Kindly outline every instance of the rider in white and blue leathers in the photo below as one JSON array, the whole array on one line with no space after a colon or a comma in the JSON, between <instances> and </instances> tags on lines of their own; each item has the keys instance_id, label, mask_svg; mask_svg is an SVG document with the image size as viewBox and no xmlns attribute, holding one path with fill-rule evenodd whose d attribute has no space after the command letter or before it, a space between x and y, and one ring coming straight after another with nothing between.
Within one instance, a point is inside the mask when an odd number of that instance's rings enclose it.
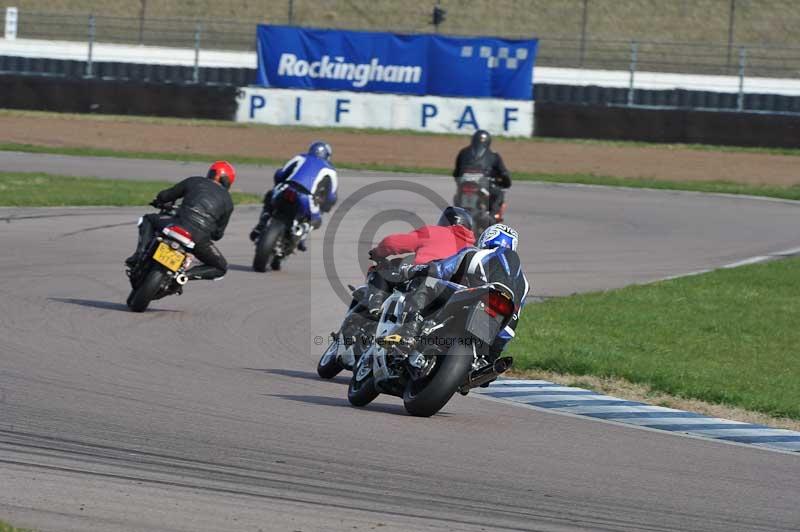
<instances>
[{"instance_id":1,"label":"rider in white and blue leathers","mask_svg":"<svg viewBox=\"0 0 800 532\"><path fill-rule=\"evenodd\" d=\"M490 350L491 355L496 358L514 336L520 313L530 287L522 268L520 259L516 252L518 241L518 232L505 224L495 224L484 230L475 247L466 247L453 256L423 265L409 267L406 273L406 278L413 279L409 284L409 294L406 299L410 314L406 319L408 327L404 335L409 342L417 336L427 306L435 301L442 291L452 289L441 284L439 280L449 281L468 287L480 286L490 282L504 283L515 295L515 311L510 322L498 335Z\"/></svg>"},{"instance_id":2,"label":"rider in white and blue leathers","mask_svg":"<svg viewBox=\"0 0 800 532\"><path fill-rule=\"evenodd\" d=\"M287 181L294 181L310 192L308 203L311 226L315 229L320 228L322 219L321 213L330 211L337 200L338 179L336 170L330 161L332 154L332 149L330 145L324 142L315 142L310 145L307 153L296 155L274 173L274 181L276 186ZM258 223L250 234L251 240L256 241L272 213L272 199L274 188L265 194L263 210ZM307 248L304 240L298 243L298 249L305 252Z\"/></svg>"}]
</instances>

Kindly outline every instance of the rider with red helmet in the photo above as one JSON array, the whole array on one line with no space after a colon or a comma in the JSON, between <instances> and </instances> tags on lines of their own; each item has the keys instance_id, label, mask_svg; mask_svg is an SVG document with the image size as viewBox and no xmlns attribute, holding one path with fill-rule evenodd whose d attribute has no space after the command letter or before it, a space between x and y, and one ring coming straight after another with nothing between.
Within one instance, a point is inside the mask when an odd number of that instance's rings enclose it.
<instances>
[{"instance_id":1,"label":"rider with red helmet","mask_svg":"<svg viewBox=\"0 0 800 532\"><path fill-rule=\"evenodd\" d=\"M221 240L234 208L229 189L237 179L234 167L226 161L217 161L211 165L205 177L199 176L190 177L167 189L160 191L151 205L159 208L182 198L182 202L178 208L175 217L153 214L146 215L141 220L139 226L139 242L135 253L124 262L132 268L140 259L155 231L174 223L183 227L190 232L195 243L192 253L202 264L191 268L187 273L188 279L217 279L223 277L227 271L227 262L212 241Z\"/></svg>"}]
</instances>

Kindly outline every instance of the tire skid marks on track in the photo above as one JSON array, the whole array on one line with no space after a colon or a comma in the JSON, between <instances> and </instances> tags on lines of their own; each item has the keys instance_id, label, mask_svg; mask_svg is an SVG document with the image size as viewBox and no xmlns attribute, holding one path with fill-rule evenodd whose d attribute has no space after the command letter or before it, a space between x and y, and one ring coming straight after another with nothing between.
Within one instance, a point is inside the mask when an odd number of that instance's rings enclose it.
<instances>
[{"instance_id":1,"label":"tire skid marks on track","mask_svg":"<svg viewBox=\"0 0 800 532\"><path fill-rule=\"evenodd\" d=\"M383 501L387 486L366 486L357 479L345 484L285 465L296 457L285 455L286 460L247 466L181 457L176 455L138 450L0 429L0 466L36 469L64 474L125 481L171 488L182 488L295 503L311 504L330 508L353 509L372 514L405 518L420 518L442 523L448 529L455 524L483 530L491 523L492 530L554 530L550 527L530 528L526 523L548 524L558 526L564 514L575 509L567 502L556 512L531 508L512 509L472 498L393 488L391 504L412 506L419 509L413 517L405 510L388 507ZM625 517L604 514L599 507L589 506L570 516L574 522L589 526L594 530L615 531L631 526ZM648 527L641 529L655 532L667 532L670 528Z\"/></svg>"},{"instance_id":2,"label":"tire skid marks on track","mask_svg":"<svg viewBox=\"0 0 800 532\"><path fill-rule=\"evenodd\" d=\"M800 432L706 416L699 414L622 399L578 388L558 385L549 381L504 379L492 383L487 389L478 391L478 395L550 410L602 420L613 421L651 429L744 444L749 444L772 450L800 452Z\"/></svg>"}]
</instances>

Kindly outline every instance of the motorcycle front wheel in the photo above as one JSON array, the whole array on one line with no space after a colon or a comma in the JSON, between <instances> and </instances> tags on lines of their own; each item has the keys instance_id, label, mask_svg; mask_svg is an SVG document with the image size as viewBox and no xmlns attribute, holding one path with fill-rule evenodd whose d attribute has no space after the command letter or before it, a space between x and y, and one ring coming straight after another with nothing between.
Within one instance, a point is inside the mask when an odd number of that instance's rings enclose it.
<instances>
[{"instance_id":1,"label":"motorcycle front wheel","mask_svg":"<svg viewBox=\"0 0 800 532\"><path fill-rule=\"evenodd\" d=\"M324 379L332 379L344 369L340 363L337 356L338 350L338 342L341 340L337 340L331 343L323 354L318 363L317 371L319 376Z\"/></svg>"},{"instance_id":2,"label":"motorcycle front wheel","mask_svg":"<svg viewBox=\"0 0 800 532\"><path fill-rule=\"evenodd\" d=\"M354 406L361 407L365 406L374 400L379 394L375 386L375 383L371 368L365 368L363 364L372 364L365 355L356 366L348 387L348 400Z\"/></svg>"},{"instance_id":3,"label":"motorcycle front wheel","mask_svg":"<svg viewBox=\"0 0 800 532\"><path fill-rule=\"evenodd\" d=\"M403 400L406 411L412 416L429 417L435 414L445 406L464 381L471 366L473 358L473 352L470 346L455 342L446 354L440 355L432 376L422 381L409 380L404 391Z\"/></svg>"},{"instance_id":4,"label":"motorcycle front wheel","mask_svg":"<svg viewBox=\"0 0 800 532\"><path fill-rule=\"evenodd\" d=\"M127 301L128 307L134 312L140 313L145 311L151 302L156 296L162 287L166 274L161 268L154 267L147 275L140 285L132 291Z\"/></svg>"},{"instance_id":5,"label":"motorcycle front wheel","mask_svg":"<svg viewBox=\"0 0 800 532\"><path fill-rule=\"evenodd\" d=\"M284 223L274 218L269 221L267 229L261 233L256 245L256 250L253 262L253 269L257 272L265 272L268 264L272 262L275 245L283 233L285 229Z\"/></svg>"}]
</instances>

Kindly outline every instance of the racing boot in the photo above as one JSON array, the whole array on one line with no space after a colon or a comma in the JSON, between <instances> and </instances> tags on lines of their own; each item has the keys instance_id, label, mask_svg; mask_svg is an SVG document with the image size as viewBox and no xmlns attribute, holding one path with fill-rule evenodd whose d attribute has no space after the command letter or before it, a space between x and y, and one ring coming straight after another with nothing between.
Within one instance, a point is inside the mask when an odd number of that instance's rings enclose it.
<instances>
[{"instance_id":1,"label":"racing boot","mask_svg":"<svg viewBox=\"0 0 800 532\"><path fill-rule=\"evenodd\" d=\"M424 318L421 313L416 311L408 313L400 329L397 333L375 339L381 345L386 345L393 344L404 347L412 350L416 345L424 320Z\"/></svg>"},{"instance_id":2,"label":"racing boot","mask_svg":"<svg viewBox=\"0 0 800 532\"><path fill-rule=\"evenodd\" d=\"M298 243L297 247L300 251L304 252L308 250L307 240L311 231L307 230L304 236ZM321 228L321 218L316 220L311 220L310 227L315 230ZM308 227L305 228L308 229Z\"/></svg>"},{"instance_id":3,"label":"racing boot","mask_svg":"<svg viewBox=\"0 0 800 532\"><path fill-rule=\"evenodd\" d=\"M145 243L142 235L140 235L137 245L136 249L132 255L125 259L124 263L128 268L132 270L140 262L142 257L144 254Z\"/></svg>"},{"instance_id":4,"label":"racing boot","mask_svg":"<svg viewBox=\"0 0 800 532\"><path fill-rule=\"evenodd\" d=\"M125 264L128 268L132 269L139 263L152 236L154 231L154 226L151 220L151 215L147 215L142 217L141 221L138 227L139 233L136 250L132 255L125 259Z\"/></svg>"},{"instance_id":5,"label":"racing boot","mask_svg":"<svg viewBox=\"0 0 800 532\"><path fill-rule=\"evenodd\" d=\"M132 269L139 263L141 255L138 251L133 254L127 258L126 258L124 262L127 268Z\"/></svg>"},{"instance_id":6,"label":"racing boot","mask_svg":"<svg viewBox=\"0 0 800 532\"><path fill-rule=\"evenodd\" d=\"M189 269L186 273L187 278L190 280L221 280L225 275L225 271L213 266L204 264L200 264Z\"/></svg>"}]
</instances>

